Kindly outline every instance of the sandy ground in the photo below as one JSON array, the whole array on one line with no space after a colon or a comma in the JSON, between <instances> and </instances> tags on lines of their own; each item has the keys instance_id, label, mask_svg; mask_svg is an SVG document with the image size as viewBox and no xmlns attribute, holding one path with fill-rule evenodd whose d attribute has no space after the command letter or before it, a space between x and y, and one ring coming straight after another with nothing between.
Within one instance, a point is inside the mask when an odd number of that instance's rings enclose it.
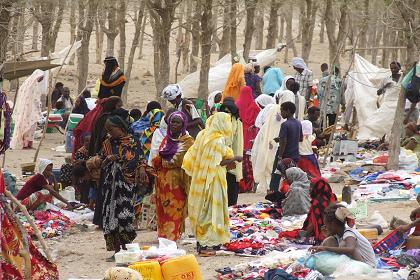
<instances>
[{"instance_id":1,"label":"sandy ground","mask_svg":"<svg viewBox=\"0 0 420 280\"><path fill-rule=\"evenodd\" d=\"M101 231L82 231L74 228L73 233L61 238L48 241L59 266L61 279L76 278L102 278L104 271L113 265L104 261L111 254L107 252ZM134 63L128 98L129 108L137 107L144 111L146 102L154 99L155 93L154 80L153 76L145 75L149 70L153 75L153 50L151 36L145 36L143 58L140 60L136 59ZM215 274L215 269L248 261L250 259L234 256L225 257L198 258L205 279L212 279ZM46 135L39 157L52 159L57 167L63 163L66 154L54 151L53 148L64 144L64 136L57 133ZM407 217L412 208L416 206L416 202L398 202L400 203L373 204L368 211L372 214L374 210L379 210L389 221L394 214L402 217ZM320 78L319 64L328 61L328 44L319 44L318 31L315 31L310 60L307 63L314 73L314 78ZM35 150L15 150L6 152L6 161L4 167L20 177L20 164L33 161ZM77 83L76 66L66 66L58 79L71 89L73 97L77 95L76 89ZM95 37L93 32L91 39L90 51L89 80L94 80L98 78L103 68L101 64L95 64ZM69 36L68 15L66 15L58 37L56 50L59 50L68 45L70 40ZM136 241L143 245L150 245L157 244L156 232L139 232ZM240 203L249 203L263 200L263 196L252 194L241 194ZM279 56L276 65L281 66L285 74L294 74L293 70L288 64L284 64L284 51ZM176 30L171 33L171 48L170 55L172 72L175 64L175 44ZM131 21L127 25L127 54L131 45L134 29ZM242 40L241 27L238 31L238 49L241 48ZM342 66L344 70L348 64L348 57L342 57ZM182 247L194 254L193 246ZM31 36L28 36L25 47L30 47ZM118 51L118 36L115 43L115 56ZM149 25L145 33L152 34L151 29ZM217 54L212 55L212 61L217 61ZM301 45L297 44L298 53L301 53ZM289 62L293 55L291 50L289 54ZM337 186L336 190L339 194L341 186ZM174 78L173 71L170 76L173 82ZM8 90L8 83L5 83L5 89Z\"/></svg>"}]
</instances>

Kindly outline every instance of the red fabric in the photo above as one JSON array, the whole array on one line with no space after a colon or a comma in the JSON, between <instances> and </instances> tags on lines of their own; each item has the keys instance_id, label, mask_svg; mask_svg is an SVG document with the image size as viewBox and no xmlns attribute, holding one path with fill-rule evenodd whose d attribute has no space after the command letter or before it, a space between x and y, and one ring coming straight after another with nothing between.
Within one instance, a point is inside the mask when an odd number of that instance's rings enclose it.
<instances>
[{"instance_id":1,"label":"red fabric","mask_svg":"<svg viewBox=\"0 0 420 280\"><path fill-rule=\"evenodd\" d=\"M244 146L244 151L251 150L252 146L251 140L255 139L257 133L257 129L249 129L255 125L255 121L261 109L260 108L255 101L252 94L252 88L248 86L243 86L240 91L240 95L238 100L236 102L236 106L238 107L239 111L240 118L243 124Z\"/></svg>"},{"instance_id":2,"label":"red fabric","mask_svg":"<svg viewBox=\"0 0 420 280\"><path fill-rule=\"evenodd\" d=\"M42 174L38 173L29 178L29 179L24 185L21 190L17 193L16 198L19 200L23 200L28 197L32 194L39 191L43 189L44 186L48 185L48 181L46 179Z\"/></svg>"},{"instance_id":3,"label":"red fabric","mask_svg":"<svg viewBox=\"0 0 420 280\"><path fill-rule=\"evenodd\" d=\"M253 190L254 185L254 181L252 167L250 156L245 153L243 155L243 160L242 164L243 170L243 179L239 182L240 192L243 193L249 192Z\"/></svg>"},{"instance_id":4,"label":"red fabric","mask_svg":"<svg viewBox=\"0 0 420 280\"><path fill-rule=\"evenodd\" d=\"M97 104L95 108L87 113L83 118L76 126L73 131L73 136L74 138L72 155L73 159L75 158L75 154L83 145L84 140L83 138L83 134L87 132L92 132L93 126L96 120L101 114L103 111L103 103L108 99L104 98L97 101Z\"/></svg>"},{"instance_id":5,"label":"red fabric","mask_svg":"<svg viewBox=\"0 0 420 280\"><path fill-rule=\"evenodd\" d=\"M420 224L416 226L414 232L419 233L420 233ZM416 219L419 219L420 218L420 214L417 214L416 217Z\"/></svg>"},{"instance_id":6,"label":"red fabric","mask_svg":"<svg viewBox=\"0 0 420 280\"><path fill-rule=\"evenodd\" d=\"M283 180L280 186L279 192L280 191L282 193L286 194L289 190L289 184L285 181L287 180Z\"/></svg>"},{"instance_id":7,"label":"red fabric","mask_svg":"<svg viewBox=\"0 0 420 280\"><path fill-rule=\"evenodd\" d=\"M232 242L224 245L224 246L228 251L232 251L234 252L248 248L254 249L258 249L263 248L263 244L246 239L242 239L244 240L236 241Z\"/></svg>"},{"instance_id":8,"label":"red fabric","mask_svg":"<svg viewBox=\"0 0 420 280\"><path fill-rule=\"evenodd\" d=\"M284 231L279 233L279 238L296 239L297 239L300 229L297 229L289 231Z\"/></svg>"},{"instance_id":9,"label":"red fabric","mask_svg":"<svg viewBox=\"0 0 420 280\"><path fill-rule=\"evenodd\" d=\"M327 207L331 204L337 201L336 197L331 188L327 180L321 177L322 178L315 178L310 181L313 185L310 193L311 197L311 206L304 224L302 229L306 230L310 224L313 226L313 233L316 240L321 241L325 238L322 233L322 228L324 224L323 219L324 212Z\"/></svg>"},{"instance_id":10,"label":"red fabric","mask_svg":"<svg viewBox=\"0 0 420 280\"><path fill-rule=\"evenodd\" d=\"M0 183L0 195L4 194L5 193L5 189L4 178L3 172L0 172L0 182L4 182L2 183Z\"/></svg>"},{"instance_id":11,"label":"red fabric","mask_svg":"<svg viewBox=\"0 0 420 280\"><path fill-rule=\"evenodd\" d=\"M301 155L297 164L297 166L310 176L312 178L319 178L321 177L321 173L317 161L316 163L316 159L315 155L303 156Z\"/></svg>"}]
</instances>

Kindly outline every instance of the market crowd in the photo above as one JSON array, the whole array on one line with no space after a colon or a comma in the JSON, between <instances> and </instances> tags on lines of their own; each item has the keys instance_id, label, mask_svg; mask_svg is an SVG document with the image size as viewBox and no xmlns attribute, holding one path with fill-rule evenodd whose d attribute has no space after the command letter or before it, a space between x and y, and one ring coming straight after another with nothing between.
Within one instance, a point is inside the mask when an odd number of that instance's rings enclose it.
<instances>
[{"instance_id":1,"label":"market crowd","mask_svg":"<svg viewBox=\"0 0 420 280\"><path fill-rule=\"evenodd\" d=\"M166 112L158 101L150 101L142 112L137 108L126 110L120 97L125 83L125 78L114 57L106 57L97 98L92 98L89 91L84 91L74 101L70 96L70 91L59 82L52 95L52 106L57 114L77 113L85 115L73 131L73 156L71 161L61 167L60 181L63 185L77 185L79 200L95 210L94 223L103 229L107 250L118 252L135 239L137 226L144 196L153 192L156 209L158 236L172 240L179 240L184 232L184 219L189 218L197 243L197 252L203 255L212 255L224 244L230 242L229 206L237 205L239 192L261 192L266 194L266 199L272 201L283 216L307 215L301 234L314 237L320 246L314 247L314 251L329 251L345 255L375 266L374 251L367 240L353 228L354 218L349 210L339 204L327 180L322 178L318 163L317 149L328 142L330 137L328 129L336 123L345 103L344 96L345 79L341 78L340 70L336 67L329 68L325 63L321 65L322 75L317 81L303 59L296 57L292 59L293 75L285 76L280 68L267 66L263 68L256 62L245 64L237 63L233 65L223 90L210 93L206 101L184 98L182 88L177 84L170 84L163 89L161 97L172 105ZM16 196L30 209L35 209L55 196L71 208L76 206L60 196L51 180L52 161L42 160L36 173ZM383 94L392 83L398 83L399 64L394 61L391 65L392 74L377 94ZM21 137L26 148L31 145L32 132ZM411 141L412 150L416 150L419 141ZM417 128L409 125L415 131L410 135L418 135ZM416 109L410 107L409 114L413 113Z\"/></svg>"}]
</instances>

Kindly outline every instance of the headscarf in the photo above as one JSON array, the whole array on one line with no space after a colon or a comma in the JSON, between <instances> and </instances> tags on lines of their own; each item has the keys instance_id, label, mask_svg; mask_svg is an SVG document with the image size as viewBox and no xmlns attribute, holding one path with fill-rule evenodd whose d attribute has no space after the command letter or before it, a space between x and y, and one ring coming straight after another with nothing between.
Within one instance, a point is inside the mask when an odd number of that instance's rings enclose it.
<instances>
[{"instance_id":1,"label":"headscarf","mask_svg":"<svg viewBox=\"0 0 420 280\"><path fill-rule=\"evenodd\" d=\"M249 63L245 65L244 68L244 73L253 73L254 71L254 65L251 63Z\"/></svg>"},{"instance_id":2,"label":"headscarf","mask_svg":"<svg viewBox=\"0 0 420 280\"><path fill-rule=\"evenodd\" d=\"M216 96L220 93L221 95L222 91L218 90L216 91L214 91L209 94L207 102L208 102L208 105L211 109L215 104L215 100L214 100Z\"/></svg>"},{"instance_id":3,"label":"headscarf","mask_svg":"<svg viewBox=\"0 0 420 280\"><path fill-rule=\"evenodd\" d=\"M290 168L296 167L297 166L293 159L287 158L285 158L278 162L277 169L280 173L283 176L281 177L286 177L286 171Z\"/></svg>"},{"instance_id":4,"label":"headscarf","mask_svg":"<svg viewBox=\"0 0 420 280\"><path fill-rule=\"evenodd\" d=\"M73 108L72 113L80 114L84 115L88 113L91 110L88 107L86 100L83 96L79 96L78 98L80 101L80 102L79 106Z\"/></svg>"},{"instance_id":5,"label":"headscarf","mask_svg":"<svg viewBox=\"0 0 420 280\"><path fill-rule=\"evenodd\" d=\"M152 101L147 104L146 110L143 114L142 117L131 125L131 128L136 135L141 135L146 129L150 128L151 124L152 123L150 119L152 115L152 111L157 110L155 109L161 110L161 104L156 101Z\"/></svg>"},{"instance_id":6,"label":"headscarf","mask_svg":"<svg viewBox=\"0 0 420 280\"><path fill-rule=\"evenodd\" d=\"M301 121L303 135L305 136L306 135L312 135L313 133L313 129L312 122L308 120L305 120Z\"/></svg>"},{"instance_id":7,"label":"headscarf","mask_svg":"<svg viewBox=\"0 0 420 280\"><path fill-rule=\"evenodd\" d=\"M406 127L408 129L414 133L415 134L417 134L418 128L416 123L415 122L411 122L407 124Z\"/></svg>"},{"instance_id":8,"label":"headscarf","mask_svg":"<svg viewBox=\"0 0 420 280\"><path fill-rule=\"evenodd\" d=\"M284 75L281 69L279 68L275 68L273 67L266 71L264 74L262 82L263 87L262 88L262 93L268 95L273 95L279 89L280 89L284 81Z\"/></svg>"},{"instance_id":9,"label":"headscarf","mask_svg":"<svg viewBox=\"0 0 420 280\"><path fill-rule=\"evenodd\" d=\"M323 236L322 232L322 228L324 224L323 218L325 209L331 204L337 201L336 197L331 188L327 180L321 177L312 179L312 187L310 192L311 200L311 207L308 213L307 217L305 221L302 229L306 230L308 226L312 225L314 232L314 236L317 241L323 241L325 237Z\"/></svg>"},{"instance_id":10,"label":"headscarf","mask_svg":"<svg viewBox=\"0 0 420 280\"><path fill-rule=\"evenodd\" d=\"M128 123L119 116L115 115L113 115L109 117L108 118L106 122L106 123L112 126L120 128L126 132L128 132L129 128Z\"/></svg>"},{"instance_id":11,"label":"headscarf","mask_svg":"<svg viewBox=\"0 0 420 280\"><path fill-rule=\"evenodd\" d=\"M178 136L180 137L186 134L188 122L187 116L182 112L180 111L176 111L169 116L168 120L169 124L167 130L167 138L166 145L159 150L159 153L163 160L171 160L178 150L178 139L174 139L170 128L171 121L175 118L180 118L182 122L182 126L180 135Z\"/></svg>"},{"instance_id":12,"label":"headscarf","mask_svg":"<svg viewBox=\"0 0 420 280\"><path fill-rule=\"evenodd\" d=\"M307 66L305 62L302 58L298 57L294 57L291 62L292 66L298 68L303 69L307 69Z\"/></svg>"},{"instance_id":13,"label":"headscarf","mask_svg":"<svg viewBox=\"0 0 420 280\"><path fill-rule=\"evenodd\" d=\"M227 97L232 97L236 102L240 96L240 94L241 86L245 85L244 66L244 65L240 63L236 63L234 64L233 64L226 83L223 92L223 99Z\"/></svg>"},{"instance_id":14,"label":"headscarf","mask_svg":"<svg viewBox=\"0 0 420 280\"><path fill-rule=\"evenodd\" d=\"M226 99L221 105L219 111L222 112L228 113L226 109L231 113L231 115L238 119L240 118L239 111L239 110L235 103L232 101L228 99Z\"/></svg>"},{"instance_id":15,"label":"headscarf","mask_svg":"<svg viewBox=\"0 0 420 280\"><path fill-rule=\"evenodd\" d=\"M255 100L260 106L265 107L270 104L274 104L275 102L275 100L271 96L263 94L260 94Z\"/></svg>"},{"instance_id":16,"label":"headscarf","mask_svg":"<svg viewBox=\"0 0 420 280\"><path fill-rule=\"evenodd\" d=\"M44 174L43 173L47 167L48 166L54 163L51 160L47 159L40 159L38 165L38 171L40 174Z\"/></svg>"},{"instance_id":17,"label":"headscarf","mask_svg":"<svg viewBox=\"0 0 420 280\"><path fill-rule=\"evenodd\" d=\"M277 104L273 103L271 104L269 104L262 109L258 115L255 122L255 126L260 129L261 129L266 120L268 114L271 108Z\"/></svg>"},{"instance_id":18,"label":"headscarf","mask_svg":"<svg viewBox=\"0 0 420 280\"><path fill-rule=\"evenodd\" d=\"M288 90L286 86L288 80L290 79L294 79L294 77L290 75L288 75L284 77L282 85L280 89L275 92L275 97L277 98L281 96L281 95L284 90Z\"/></svg>"},{"instance_id":19,"label":"headscarf","mask_svg":"<svg viewBox=\"0 0 420 280\"><path fill-rule=\"evenodd\" d=\"M152 166L152 161L159 151L159 149L163 140L166 136L167 135L168 125L165 120L165 118L162 118L159 128L155 130L152 137L150 151L149 155L148 164L150 166Z\"/></svg>"},{"instance_id":20,"label":"headscarf","mask_svg":"<svg viewBox=\"0 0 420 280\"><path fill-rule=\"evenodd\" d=\"M355 224L355 218L351 212L345 207L344 206L342 207L338 207L335 212L335 217L341 222L348 225L348 226L352 228Z\"/></svg>"},{"instance_id":21,"label":"headscarf","mask_svg":"<svg viewBox=\"0 0 420 280\"><path fill-rule=\"evenodd\" d=\"M148 160L150 155L151 143L153 135L157 128L159 128L160 124L161 121L164 116L164 112L162 110L158 109L154 109L147 115L149 119L149 123L148 126L142 133L138 134L134 133L140 137L140 143L141 143L145 159Z\"/></svg>"},{"instance_id":22,"label":"headscarf","mask_svg":"<svg viewBox=\"0 0 420 280\"><path fill-rule=\"evenodd\" d=\"M255 139L256 135L255 131L250 130L249 128L255 125L255 121L261 109L260 108L255 101L252 94L252 88L248 86L243 86L241 89L239 98L236 102L236 106L237 106L239 110L239 114L243 124L244 144L244 149L247 150L252 147L251 140Z\"/></svg>"},{"instance_id":23,"label":"headscarf","mask_svg":"<svg viewBox=\"0 0 420 280\"><path fill-rule=\"evenodd\" d=\"M290 189L297 186L298 187L305 188L309 190L310 182L307 175L304 171L297 167L290 167L285 171L287 180L291 183L290 188L288 189Z\"/></svg>"},{"instance_id":24,"label":"headscarf","mask_svg":"<svg viewBox=\"0 0 420 280\"><path fill-rule=\"evenodd\" d=\"M182 96L182 90L179 84L171 84L169 85L163 89L161 97L169 101L173 101L174 100L180 95Z\"/></svg>"}]
</instances>

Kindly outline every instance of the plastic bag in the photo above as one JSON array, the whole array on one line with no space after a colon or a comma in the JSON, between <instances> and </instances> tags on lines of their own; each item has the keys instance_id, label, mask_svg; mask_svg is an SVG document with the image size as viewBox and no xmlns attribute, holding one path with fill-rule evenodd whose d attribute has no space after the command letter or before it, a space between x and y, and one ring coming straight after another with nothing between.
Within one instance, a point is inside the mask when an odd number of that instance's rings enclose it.
<instances>
[{"instance_id":1,"label":"plastic bag","mask_svg":"<svg viewBox=\"0 0 420 280\"><path fill-rule=\"evenodd\" d=\"M310 269L319 271L321 273L326 276L334 273L340 264L346 264L350 262L350 258L345 255L341 255L329 252L321 252L310 255L305 262L305 266Z\"/></svg>"},{"instance_id":2,"label":"plastic bag","mask_svg":"<svg viewBox=\"0 0 420 280\"><path fill-rule=\"evenodd\" d=\"M399 157L399 168L402 170L411 171L415 171L415 170L418 166L418 159L415 153L411 151L401 148L401 151Z\"/></svg>"},{"instance_id":3,"label":"plastic bag","mask_svg":"<svg viewBox=\"0 0 420 280\"><path fill-rule=\"evenodd\" d=\"M382 229L385 229L389 227L389 225L382 215L378 212L380 211L374 211L373 215L369 218L368 223L370 224L377 225L381 226Z\"/></svg>"},{"instance_id":4,"label":"plastic bag","mask_svg":"<svg viewBox=\"0 0 420 280\"><path fill-rule=\"evenodd\" d=\"M161 238L159 238L159 248L152 246L149 250L143 251L143 255L147 258L155 258L164 256L169 258L173 258L186 255L186 251L181 249L177 248L176 242L167 239Z\"/></svg>"},{"instance_id":5,"label":"plastic bag","mask_svg":"<svg viewBox=\"0 0 420 280\"><path fill-rule=\"evenodd\" d=\"M332 275L336 278L343 277L342 279L350 279L347 277L352 276L356 276L367 275L373 272L374 270L372 267L365 263L353 260L349 258L347 262L339 263L336 268ZM369 279L375 279L373 278L366 278Z\"/></svg>"}]
</instances>

